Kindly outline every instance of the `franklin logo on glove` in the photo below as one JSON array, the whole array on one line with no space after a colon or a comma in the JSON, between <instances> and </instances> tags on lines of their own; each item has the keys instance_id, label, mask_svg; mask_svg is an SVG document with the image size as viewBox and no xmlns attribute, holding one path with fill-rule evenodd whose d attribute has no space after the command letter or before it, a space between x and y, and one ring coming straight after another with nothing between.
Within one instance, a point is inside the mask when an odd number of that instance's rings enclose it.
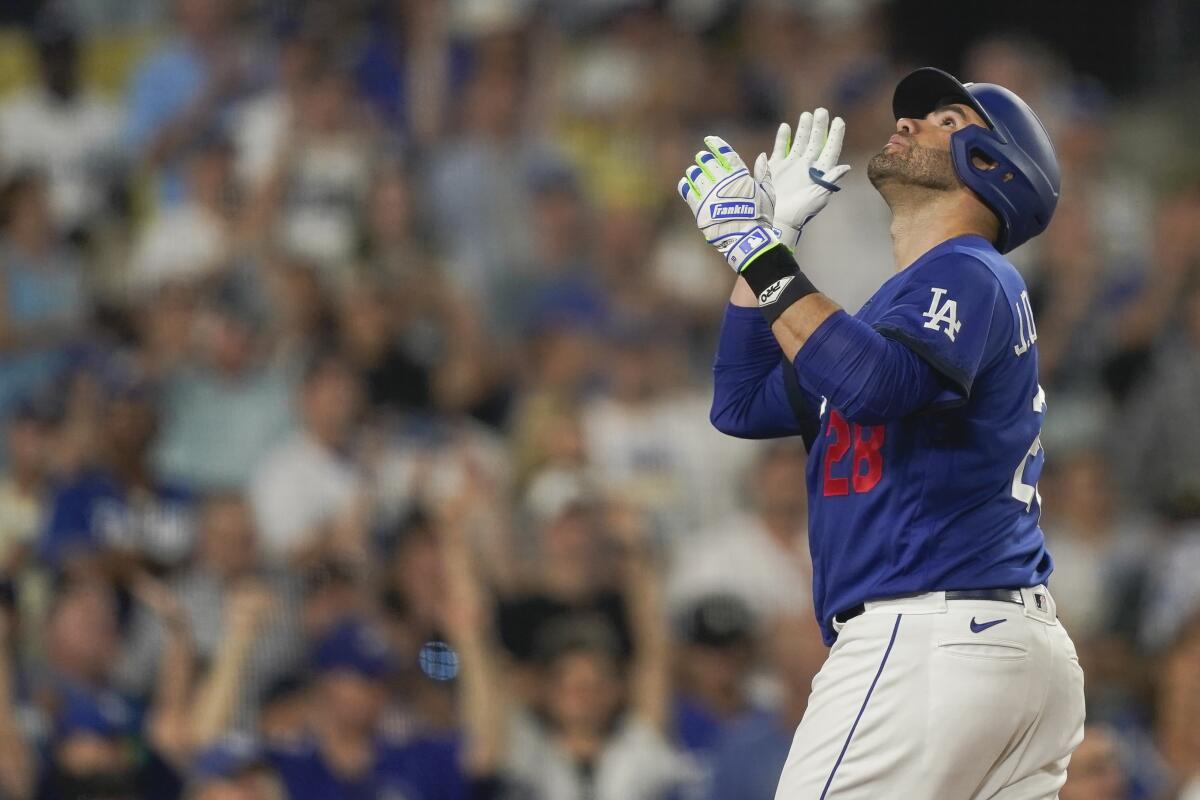
<instances>
[{"instance_id":1,"label":"franklin logo on glove","mask_svg":"<svg viewBox=\"0 0 1200 800\"><path fill-rule=\"evenodd\" d=\"M754 203L748 202L725 202L715 204L712 208L712 217L715 219L726 219L731 218L754 219L757 215L757 209Z\"/></svg>"}]
</instances>

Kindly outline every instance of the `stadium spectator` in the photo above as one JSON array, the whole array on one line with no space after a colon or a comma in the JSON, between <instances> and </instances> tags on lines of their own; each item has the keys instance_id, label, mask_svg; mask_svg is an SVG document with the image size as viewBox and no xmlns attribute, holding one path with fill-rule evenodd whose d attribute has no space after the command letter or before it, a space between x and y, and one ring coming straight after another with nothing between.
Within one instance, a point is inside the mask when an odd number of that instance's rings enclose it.
<instances>
[{"instance_id":1,"label":"stadium spectator","mask_svg":"<svg viewBox=\"0 0 1200 800\"><path fill-rule=\"evenodd\" d=\"M75 571L110 564L113 556L145 563L159 569L177 568L191 553L195 534L194 496L189 490L158 478L149 458L157 433L158 413L151 387L125 376L114 376L103 404L104 425L100 434L100 449L94 460L59 484L49 504L46 526L37 544L38 557L54 571Z\"/></svg>"},{"instance_id":2,"label":"stadium spectator","mask_svg":"<svg viewBox=\"0 0 1200 800\"><path fill-rule=\"evenodd\" d=\"M1176 518L1200 518L1200 409L1193 401L1200 386L1200 269L1193 267L1190 276L1179 288L1179 297L1175 310L1179 322L1172 336L1165 338L1155 350L1153 369L1130 399L1129 407L1136 411L1132 427L1123 441L1126 468L1133 491L1163 513ZM1200 256L1200 248L1191 257Z\"/></svg>"},{"instance_id":3,"label":"stadium spectator","mask_svg":"<svg viewBox=\"0 0 1200 800\"><path fill-rule=\"evenodd\" d=\"M764 619L783 613L795 613L811 603L811 571L807 551L805 495L794 488L805 481L805 455L797 444L775 444L762 451L746 481L749 508L725 518L678 543L673 555L667 586L668 600L675 613L704 595L726 591L736 596L756 615Z\"/></svg>"},{"instance_id":4,"label":"stadium spectator","mask_svg":"<svg viewBox=\"0 0 1200 800\"><path fill-rule=\"evenodd\" d=\"M34 43L37 47L39 84L16 93L0 103L0 174L9 175L21 172L35 172L45 176L55 230L63 234L86 233L109 211L110 191L118 177L119 141L121 109L110 100L84 85L80 61L81 39L64 15L47 11L34 29Z\"/></svg>"},{"instance_id":5,"label":"stadium spectator","mask_svg":"<svg viewBox=\"0 0 1200 800\"><path fill-rule=\"evenodd\" d=\"M536 554L531 560L532 571L498 605L498 635L505 648L523 669L518 678L518 688L531 693L537 678L538 643L552 625L564 626L563 619L597 618L615 639L618 659L622 662L629 657L633 647L626 599L611 570L611 562L607 557L602 506L592 490L576 475L555 476L555 485L533 483L529 490L530 515L536 535Z\"/></svg>"},{"instance_id":6,"label":"stadium spectator","mask_svg":"<svg viewBox=\"0 0 1200 800\"><path fill-rule=\"evenodd\" d=\"M1083 446L1072 451L1059 450L1047 482L1053 489L1057 501L1048 508L1043 525L1056 558L1055 597L1061 618L1086 641L1092 637L1117 635L1131 642L1140 623L1137 612L1146 589L1147 571L1156 557L1160 542L1150 535L1150 521L1130 514L1116 489L1101 449Z\"/></svg>"},{"instance_id":7,"label":"stadium spectator","mask_svg":"<svg viewBox=\"0 0 1200 800\"><path fill-rule=\"evenodd\" d=\"M268 560L272 563L315 563L325 556L344 557L356 561L364 560L370 508L363 480L349 452L361 403L361 388L356 377L340 357L327 353L312 357L296 397L299 429L265 456L252 477L250 496Z\"/></svg>"},{"instance_id":8,"label":"stadium spectator","mask_svg":"<svg viewBox=\"0 0 1200 800\"><path fill-rule=\"evenodd\" d=\"M400 413L430 414L442 409L444 402L451 410L456 408L452 384L457 374L475 375L470 363L454 353L471 347L471 332L465 330L460 338L454 331L412 330L423 322L438 325L438 309L425 305L425 318L410 321L397 314L400 298L388 291L376 281L360 281L344 290L339 306L338 323L339 339L348 360L358 371L365 389L367 402L373 411L394 415ZM434 292L426 291L424 299L436 303ZM405 311L413 310L413 304L405 303Z\"/></svg>"},{"instance_id":9,"label":"stadium spectator","mask_svg":"<svg viewBox=\"0 0 1200 800\"><path fill-rule=\"evenodd\" d=\"M229 130L235 151L235 174L242 191L251 196L269 179L287 143L290 127L295 123L306 82L312 77L316 63L322 56L325 46L314 31L301 24L294 24L285 30L277 44L278 52L275 66L268 85L238 102L232 109Z\"/></svg>"},{"instance_id":10,"label":"stadium spectator","mask_svg":"<svg viewBox=\"0 0 1200 800\"><path fill-rule=\"evenodd\" d=\"M632 508L617 506L608 518L608 530L619 555L619 572L629 609L630 626L634 642L632 660L625 662L617 633L602 615L561 615L537 628L535 652L540 675L532 708L521 708L503 689L502 664L485 631L460 619L453 637L481 673L477 679L491 686L492 703L479 711L476 746L485 750L476 769L497 768L503 784L519 795L541 800L591 798L669 798L698 785L698 768L669 742L666 732L670 666L667 631L662 616L660 591L642 519ZM478 579L464 563L466 551L461 528L453 523L446 526L453 601L480 597Z\"/></svg>"},{"instance_id":11,"label":"stadium spectator","mask_svg":"<svg viewBox=\"0 0 1200 800\"><path fill-rule=\"evenodd\" d=\"M359 91L388 125L419 148L432 144L448 123L450 100L461 82L469 60L468 47L454 37L451 28L453 9L445 2L412 3L401 0L391 0L380 4L379 20L372 28L371 36L363 46L353 71Z\"/></svg>"},{"instance_id":12,"label":"stadium spectator","mask_svg":"<svg viewBox=\"0 0 1200 800\"><path fill-rule=\"evenodd\" d=\"M505 271L527 263L533 249L528 223L532 205L527 179L538 166L559 161L538 135L526 136L528 126L523 111L529 88L520 63L498 54L493 63L476 58L464 85L456 134L435 151L428 176L434 226L440 250L445 253L447 268L456 285L479 303ZM491 201L500 195L506 198L502 204ZM472 220L471 226L460 225L460 220Z\"/></svg>"},{"instance_id":13,"label":"stadium spectator","mask_svg":"<svg viewBox=\"0 0 1200 800\"><path fill-rule=\"evenodd\" d=\"M294 671L301 659L304 649L298 616L298 586L284 575L267 572L263 566L252 514L241 496L216 494L205 499L200 510L196 553L193 560L170 584L190 628L197 657L205 664L215 663L225 638L232 635L228 626L231 605L240 602L238 596L245 593L272 598L265 618L256 621L255 635L240 671L231 725L241 730L251 730L256 720L258 699L271 684ZM122 684L135 692L145 692L168 635L157 615L144 610L134 614L125 636L119 668Z\"/></svg>"},{"instance_id":14,"label":"stadium spectator","mask_svg":"<svg viewBox=\"0 0 1200 800\"><path fill-rule=\"evenodd\" d=\"M794 732L805 712L812 682L826 656L818 628L811 616L790 614L773 619L767 635L762 638L772 676L778 684L776 700L771 713L752 715L734 726L719 740L711 758L711 779L709 797L713 800L736 797L746 800L773 800L778 776L791 748Z\"/></svg>"},{"instance_id":15,"label":"stadium spectator","mask_svg":"<svg viewBox=\"0 0 1200 800\"><path fill-rule=\"evenodd\" d=\"M358 217L365 209L373 172L377 168L380 142L376 129L356 98L349 76L330 53L315 59L310 72L300 85L294 113L270 171L257 192L251 211L254 226L290 252L301 253L319 267L324 284L337 287L351 279L350 264L357 246Z\"/></svg>"},{"instance_id":16,"label":"stadium spectator","mask_svg":"<svg viewBox=\"0 0 1200 800\"><path fill-rule=\"evenodd\" d=\"M181 170L181 156L189 149L194 136L224 123L230 104L242 87L247 69L246 55L231 35L229 3L225 0L173 0L175 29L173 37L159 49L145 58L135 67L128 90L125 138L132 159L154 176L157 182L157 201L167 207L183 202L187 194Z\"/></svg>"},{"instance_id":17,"label":"stadium spectator","mask_svg":"<svg viewBox=\"0 0 1200 800\"><path fill-rule=\"evenodd\" d=\"M277 776L270 766L260 745L253 737L245 735L229 735L216 742L197 756L190 770L187 783L186 800L281 800L284 796Z\"/></svg>"},{"instance_id":18,"label":"stadium spectator","mask_svg":"<svg viewBox=\"0 0 1200 800\"><path fill-rule=\"evenodd\" d=\"M68 584L57 597L46 630L47 672L31 677L31 701L42 713L46 723L48 760L39 780L38 798L111 798L115 800L177 791L177 780L170 765L185 760L189 741L187 730L187 693L190 689L192 653L187 627L171 594L146 577L134 584L135 596L161 617L171 636L158 668L153 697L144 715L116 690L113 680L119 649L116 608L111 586L91 581ZM135 759L135 743L146 748L146 758Z\"/></svg>"},{"instance_id":19,"label":"stadium spectator","mask_svg":"<svg viewBox=\"0 0 1200 800\"><path fill-rule=\"evenodd\" d=\"M25 172L9 176L0 187L0 365L0 412L10 411L15 404L61 374L68 364L68 348L81 340L90 307L80 255L56 234L50 214L45 181L38 174Z\"/></svg>"},{"instance_id":20,"label":"stadium spectator","mask_svg":"<svg viewBox=\"0 0 1200 800\"><path fill-rule=\"evenodd\" d=\"M297 379L295 363L268 337L261 313L250 307L250 301L231 289L206 300L196 311L190 346L178 363L161 370L162 429L154 453L154 463L164 476L199 491L236 491L245 487L260 459L290 431L294 423L289 401Z\"/></svg>"},{"instance_id":21,"label":"stadium spectator","mask_svg":"<svg viewBox=\"0 0 1200 800\"><path fill-rule=\"evenodd\" d=\"M238 238L237 221L238 209L234 203L231 181L232 157L229 142L215 130L204 136L199 135L180 153L181 179L187 191L185 198L158 213L141 231L132 256L131 280L134 290L152 295L171 284L195 285L228 271Z\"/></svg>"},{"instance_id":22,"label":"stadium spectator","mask_svg":"<svg viewBox=\"0 0 1200 800\"><path fill-rule=\"evenodd\" d=\"M453 739L433 738L407 739L382 727L387 695L387 679L395 672L394 658L381 632L359 620L348 619L335 626L316 646L311 656L315 676L315 706L305 739L290 746L271 748L270 757L293 800L349 800L355 797L401 793L422 800L463 797L463 775L457 763L457 744Z\"/></svg>"},{"instance_id":23,"label":"stadium spectator","mask_svg":"<svg viewBox=\"0 0 1200 800\"><path fill-rule=\"evenodd\" d=\"M748 607L737 596L715 594L697 599L677 620L679 644L675 658L676 692L673 707L673 739L692 752L707 758L730 729L766 712L755 707L750 695L749 674L754 665L757 636L756 621Z\"/></svg>"},{"instance_id":24,"label":"stadium spectator","mask_svg":"<svg viewBox=\"0 0 1200 800\"><path fill-rule=\"evenodd\" d=\"M603 488L631 500L650 513L658 535L669 539L688 537L707 520L722 518L737 506L736 478L753 458L754 450L716 432L707 419L711 398L680 382L679 366L685 362L679 340L666 324L644 320L614 320L609 333L609 371L611 386L591 398L582 408L581 420L587 451L598 482Z\"/></svg>"}]
</instances>

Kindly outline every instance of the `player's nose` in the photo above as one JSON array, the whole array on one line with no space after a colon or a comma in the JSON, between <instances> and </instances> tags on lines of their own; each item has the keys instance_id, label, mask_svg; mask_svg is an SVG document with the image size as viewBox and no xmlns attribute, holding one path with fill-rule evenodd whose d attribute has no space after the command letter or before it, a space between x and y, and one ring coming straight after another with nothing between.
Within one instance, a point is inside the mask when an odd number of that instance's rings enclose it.
<instances>
[{"instance_id":1,"label":"player's nose","mask_svg":"<svg viewBox=\"0 0 1200 800\"><path fill-rule=\"evenodd\" d=\"M916 133L919 123L916 119L901 117L903 118L898 119L896 125L896 131L901 134L911 135Z\"/></svg>"}]
</instances>

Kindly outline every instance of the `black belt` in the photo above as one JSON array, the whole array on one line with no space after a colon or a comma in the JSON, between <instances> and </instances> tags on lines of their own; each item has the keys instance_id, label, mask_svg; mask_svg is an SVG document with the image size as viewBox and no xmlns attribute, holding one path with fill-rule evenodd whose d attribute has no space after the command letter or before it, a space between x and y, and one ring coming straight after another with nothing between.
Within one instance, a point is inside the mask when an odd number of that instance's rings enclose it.
<instances>
[{"instance_id":1,"label":"black belt","mask_svg":"<svg viewBox=\"0 0 1200 800\"><path fill-rule=\"evenodd\" d=\"M985 589L983 590L965 590L945 591L946 600L981 600L1006 602L1024 605L1023 595L1019 589ZM845 623L865 612L865 604L859 604L834 615L834 621L841 623ZM903 598L885 598L890 600Z\"/></svg>"}]
</instances>

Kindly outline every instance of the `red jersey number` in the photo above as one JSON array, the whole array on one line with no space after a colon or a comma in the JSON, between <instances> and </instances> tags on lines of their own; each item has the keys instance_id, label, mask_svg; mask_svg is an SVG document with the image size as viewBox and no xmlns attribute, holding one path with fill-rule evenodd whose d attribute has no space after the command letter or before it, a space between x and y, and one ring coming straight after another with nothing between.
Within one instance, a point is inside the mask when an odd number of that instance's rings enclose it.
<instances>
[{"instance_id":1,"label":"red jersey number","mask_svg":"<svg viewBox=\"0 0 1200 800\"><path fill-rule=\"evenodd\" d=\"M863 494L870 491L881 481L883 468L882 448L886 430L884 426L864 426L848 423L840 413L831 409L826 436L832 440L826 448L823 467L824 479L824 497L849 495L851 486L855 493ZM852 448L851 478L833 476L833 468L849 454Z\"/></svg>"}]
</instances>

